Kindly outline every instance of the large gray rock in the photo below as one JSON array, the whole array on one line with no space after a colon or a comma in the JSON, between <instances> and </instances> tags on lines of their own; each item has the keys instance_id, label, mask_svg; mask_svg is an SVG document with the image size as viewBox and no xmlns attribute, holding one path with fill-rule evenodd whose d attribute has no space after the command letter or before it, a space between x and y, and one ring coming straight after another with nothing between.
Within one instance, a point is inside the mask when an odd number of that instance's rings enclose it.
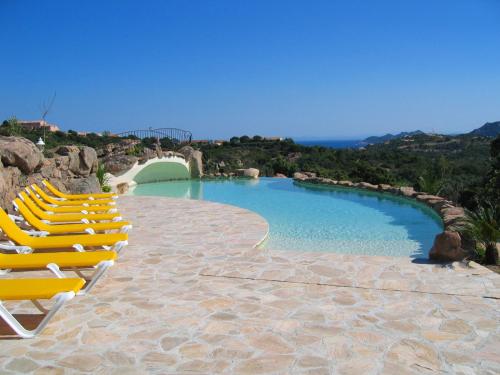
<instances>
[{"instance_id":1,"label":"large gray rock","mask_svg":"<svg viewBox=\"0 0 500 375\"><path fill-rule=\"evenodd\" d=\"M190 165L191 175L194 178L199 178L203 176L203 162L202 158L203 156L202 152L194 149L190 146L184 146L178 151L183 155L185 159Z\"/></svg>"},{"instance_id":2,"label":"large gray rock","mask_svg":"<svg viewBox=\"0 0 500 375\"><path fill-rule=\"evenodd\" d=\"M443 233L436 235L433 246L430 251L429 255L430 259L440 261L459 261L463 260L467 256L467 252L462 248L462 242L459 233L452 231L444 231Z\"/></svg>"},{"instance_id":3,"label":"large gray rock","mask_svg":"<svg viewBox=\"0 0 500 375\"><path fill-rule=\"evenodd\" d=\"M378 190L378 185L375 185L370 183L364 182L360 182L358 186L364 189L373 190Z\"/></svg>"},{"instance_id":4,"label":"large gray rock","mask_svg":"<svg viewBox=\"0 0 500 375\"><path fill-rule=\"evenodd\" d=\"M91 173L95 173L97 169L97 155L96 151L92 148L85 146L81 147L83 148L68 153L67 156L69 159L69 170L76 175L85 177L90 175Z\"/></svg>"},{"instance_id":5,"label":"large gray rock","mask_svg":"<svg viewBox=\"0 0 500 375\"><path fill-rule=\"evenodd\" d=\"M16 195L19 190L19 184L22 176L21 172L18 168L14 167L10 167L4 168L0 166L0 207L6 209L11 210L12 206L12 201L16 196Z\"/></svg>"},{"instance_id":6,"label":"large gray rock","mask_svg":"<svg viewBox=\"0 0 500 375\"><path fill-rule=\"evenodd\" d=\"M44 158L42 153L37 148L33 142L25 138L17 137L10 137L0 136L0 159L4 166L10 166L19 168L24 174L31 174L39 166L40 166Z\"/></svg>"},{"instance_id":7,"label":"large gray rock","mask_svg":"<svg viewBox=\"0 0 500 375\"><path fill-rule=\"evenodd\" d=\"M127 182L123 182L116 185L116 192L121 195L127 193L129 190L129 184Z\"/></svg>"},{"instance_id":8,"label":"large gray rock","mask_svg":"<svg viewBox=\"0 0 500 375\"><path fill-rule=\"evenodd\" d=\"M65 145L63 146L59 146L55 152L57 154L63 156L67 156L71 153L79 153L80 151L79 147L74 145Z\"/></svg>"},{"instance_id":9,"label":"large gray rock","mask_svg":"<svg viewBox=\"0 0 500 375\"><path fill-rule=\"evenodd\" d=\"M293 178L299 180L305 180L309 177L308 176L301 172L296 172L293 174Z\"/></svg>"},{"instance_id":10,"label":"large gray rock","mask_svg":"<svg viewBox=\"0 0 500 375\"><path fill-rule=\"evenodd\" d=\"M254 168L249 168L245 169L237 169L236 172L238 176L253 178L258 178L259 176L260 171L258 169Z\"/></svg>"},{"instance_id":11,"label":"large gray rock","mask_svg":"<svg viewBox=\"0 0 500 375\"><path fill-rule=\"evenodd\" d=\"M407 197L413 197L416 193L413 187L403 186L399 188L399 192L403 195Z\"/></svg>"},{"instance_id":12,"label":"large gray rock","mask_svg":"<svg viewBox=\"0 0 500 375\"><path fill-rule=\"evenodd\" d=\"M463 220L465 216L464 209L460 207L450 206L452 207L445 207L441 209L441 216L446 227L451 226L458 223Z\"/></svg>"},{"instance_id":13,"label":"large gray rock","mask_svg":"<svg viewBox=\"0 0 500 375\"><path fill-rule=\"evenodd\" d=\"M338 185L344 186L351 187L354 185L353 182L352 182L348 180L344 180L342 181L338 181Z\"/></svg>"},{"instance_id":14,"label":"large gray rock","mask_svg":"<svg viewBox=\"0 0 500 375\"><path fill-rule=\"evenodd\" d=\"M85 176L86 175L97 172L98 162L96 150L92 148L84 145L81 149L79 154L80 158L80 165L81 171L83 171Z\"/></svg>"},{"instance_id":15,"label":"large gray rock","mask_svg":"<svg viewBox=\"0 0 500 375\"><path fill-rule=\"evenodd\" d=\"M98 181L95 175L93 174L89 176L82 178L74 178L69 180L65 182L66 189L73 194L79 194L100 193L101 189Z\"/></svg>"},{"instance_id":16,"label":"large gray rock","mask_svg":"<svg viewBox=\"0 0 500 375\"><path fill-rule=\"evenodd\" d=\"M111 174L118 176L124 173L133 167L134 164L138 161L137 157L130 155L117 155L115 156L110 156L106 157L103 161L106 171Z\"/></svg>"},{"instance_id":17,"label":"large gray rock","mask_svg":"<svg viewBox=\"0 0 500 375\"><path fill-rule=\"evenodd\" d=\"M33 143L25 139L16 137L0 137L0 152L2 160L0 164L0 206L10 211L12 207L12 201L18 192L30 184L39 183L44 179L48 179L53 185L64 192L77 193L96 193L101 191L100 187L94 172L97 167L97 154L92 148L71 146L60 147L54 158L44 158L40 151L35 147ZM7 166L3 167L3 161Z\"/></svg>"}]
</instances>

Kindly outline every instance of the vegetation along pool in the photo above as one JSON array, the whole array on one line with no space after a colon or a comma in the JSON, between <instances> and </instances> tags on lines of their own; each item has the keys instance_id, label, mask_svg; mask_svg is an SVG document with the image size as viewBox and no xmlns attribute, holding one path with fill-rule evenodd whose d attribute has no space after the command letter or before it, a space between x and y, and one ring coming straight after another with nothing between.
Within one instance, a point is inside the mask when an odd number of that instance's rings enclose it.
<instances>
[{"instance_id":1,"label":"vegetation along pool","mask_svg":"<svg viewBox=\"0 0 500 375\"><path fill-rule=\"evenodd\" d=\"M351 189L298 184L289 179L261 178L253 180L209 180L205 181L193 180L140 184L133 190L132 195L147 195L208 200L237 206L251 210L261 215L269 222L270 230L269 236L263 246L277 250L323 251L352 254L403 256L418 258L427 257L435 235L442 231L442 222L434 212L421 204L404 199L374 192L368 192Z\"/></svg>"}]
</instances>

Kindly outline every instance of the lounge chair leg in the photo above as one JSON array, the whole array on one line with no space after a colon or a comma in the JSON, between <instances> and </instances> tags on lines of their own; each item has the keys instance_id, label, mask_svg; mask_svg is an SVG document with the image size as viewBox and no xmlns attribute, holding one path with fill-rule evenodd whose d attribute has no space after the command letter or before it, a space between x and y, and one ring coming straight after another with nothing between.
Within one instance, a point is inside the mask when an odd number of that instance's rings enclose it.
<instances>
[{"instance_id":1,"label":"lounge chair leg","mask_svg":"<svg viewBox=\"0 0 500 375\"><path fill-rule=\"evenodd\" d=\"M48 311L38 300L31 300L31 301L39 311L45 314L48 313L49 309Z\"/></svg>"},{"instance_id":2,"label":"lounge chair leg","mask_svg":"<svg viewBox=\"0 0 500 375\"><path fill-rule=\"evenodd\" d=\"M24 338L32 338L42 331L48 323L57 312L64 304L67 301L71 299L75 296L75 292L63 292L56 295L55 298L56 300L52 308L48 312L38 326L33 330L29 330L25 329L13 315L5 308L0 301L0 315L13 330L20 336Z\"/></svg>"},{"instance_id":3,"label":"lounge chair leg","mask_svg":"<svg viewBox=\"0 0 500 375\"><path fill-rule=\"evenodd\" d=\"M51 271L59 278L65 278L66 276L60 269L58 265L54 263L51 263L46 266L50 271Z\"/></svg>"},{"instance_id":4,"label":"lounge chair leg","mask_svg":"<svg viewBox=\"0 0 500 375\"><path fill-rule=\"evenodd\" d=\"M128 245L128 241L124 240L126 241L119 241L114 245L113 250L117 252L118 254L122 249L122 248Z\"/></svg>"},{"instance_id":5,"label":"lounge chair leg","mask_svg":"<svg viewBox=\"0 0 500 375\"><path fill-rule=\"evenodd\" d=\"M132 227L132 225L126 225L122 227L120 231L122 233L129 233L131 231Z\"/></svg>"},{"instance_id":6,"label":"lounge chair leg","mask_svg":"<svg viewBox=\"0 0 500 375\"><path fill-rule=\"evenodd\" d=\"M114 264L114 260L110 260L106 261L102 261L97 265L96 269L93 274L89 277L83 277L86 281L85 288L80 290L77 294L80 295L84 295L88 293L94 286L96 283L109 267L110 267ZM80 272L77 273L81 274Z\"/></svg>"}]
</instances>

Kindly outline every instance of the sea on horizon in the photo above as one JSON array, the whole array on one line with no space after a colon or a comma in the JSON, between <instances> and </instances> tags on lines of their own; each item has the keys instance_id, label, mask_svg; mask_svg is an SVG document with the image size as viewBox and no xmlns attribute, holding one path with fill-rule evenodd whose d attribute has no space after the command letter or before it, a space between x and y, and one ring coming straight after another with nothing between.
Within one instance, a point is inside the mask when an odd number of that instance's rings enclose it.
<instances>
[{"instance_id":1,"label":"sea on horizon","mask_svg":"<svg viewBox=\"0 0 500 375\"><path fill-rule=\"evenodd\" d=\"M323 147L337 149L354 148L358 148L368 145L361 140L293 140L298 144L306 146L319 146Z\"/></svg>"}]
</instances>

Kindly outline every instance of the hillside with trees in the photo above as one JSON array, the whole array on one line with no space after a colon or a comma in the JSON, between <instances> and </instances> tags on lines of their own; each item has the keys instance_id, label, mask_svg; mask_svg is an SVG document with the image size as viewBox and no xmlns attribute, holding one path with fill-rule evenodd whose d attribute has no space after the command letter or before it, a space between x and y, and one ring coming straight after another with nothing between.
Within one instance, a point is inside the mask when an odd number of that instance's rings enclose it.
<instances>
[{"instance_id":1,"label":"hillside with trees","mask_svg":"<svg viewBox=\"0 0 500 375\"><path fill-rule=\"evenodd\" d=\"M232 174L237 168L258 168L263 176L273 176L278 173L290 176L297 171L315 172L320 176L340 180L364 181L374 184L410 185L433 194L440 194L452 200L470 207L474 206L478 191L483 185L484 176L490 172L490 138L465 135L455 136L417 134L358 149L333 149L322 147L310 147L297 144L290 139L279 141L267 141L259 137L235 137L221 145L204 145L198 146L203 153L207 174Z\"/></svg>"}]
</instances>

